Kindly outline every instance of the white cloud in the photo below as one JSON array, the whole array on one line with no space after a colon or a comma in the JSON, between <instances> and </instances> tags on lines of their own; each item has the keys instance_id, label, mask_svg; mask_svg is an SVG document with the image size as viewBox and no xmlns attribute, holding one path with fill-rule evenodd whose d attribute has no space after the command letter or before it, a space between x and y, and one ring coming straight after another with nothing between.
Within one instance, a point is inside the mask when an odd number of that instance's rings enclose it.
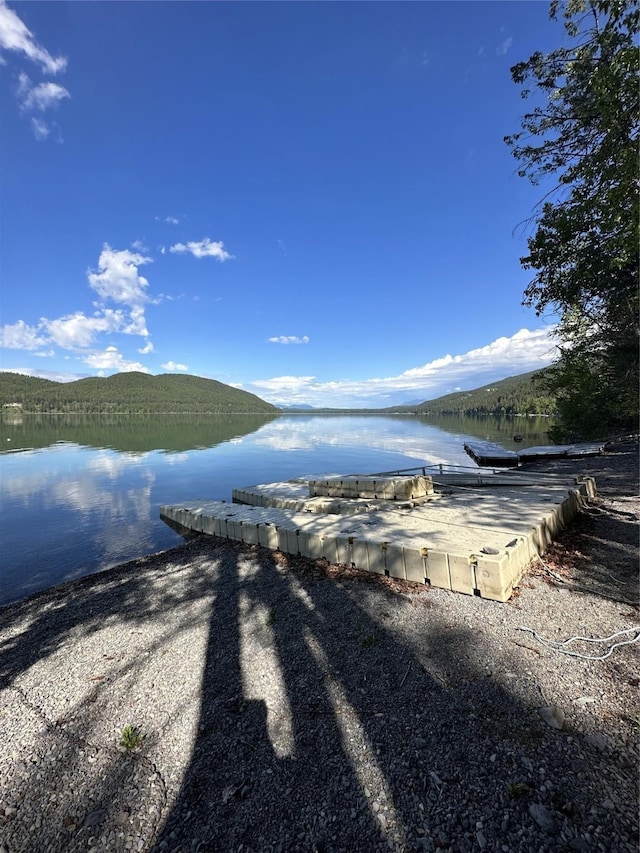
<instances>
[{"instance_id":1,"label":"white cloud","mask_svg":"<svg viewBox=\"0 0 640 853\"><path fill-rule=\"evenodd\" d=\"M167 363L160 365L163 369L171 371L188 371L188 366L184 364L173 362L175 361L168 361Z\"/></svg>"},{"instance_id":2,"label":"white cloud","mask_svg":"<svg viewBox=\"0 0 640 853\"><path fill-rule=\"evenodd\" d=\"M129 322L120 330L125 334L139 335L148 338L149 332L146 326L146 319L143 306L135 305L131 307L129 317Z\"/></svg>"},{"instance_id":3,"label":"white cloud","mask_svg":"<svg viewBox=\"0 0 640 853\"><path fill-rule=\"evenodd\" d=\"M21 108L26 111L38 111L43 112L57 105L60 101L70 97L69 91L64 87L58 84L51 82L43 82L33 87L27 74L22 73L19 76L18 96Z\"/></svg>"},{"instance_id":4,"label":"white cloud","mask_svg":"<svg viewBox=\"0 0 640 853\"><path fill-rule=\"evenodd\" d=\"M67 59L61 56L57 57L52 56L45 48L38 44L33 35L14 11L8 8L4 0L0 0L0 51L12 51L22 54L34 63L38 64L43 71L47 73L55 74L65 70L67 63Z\"/></svg>"},{"instance_id":5,"label":"white cloud","mask_svg":"<svg viewBox=\"0 0 640 853\"><path fill-rule=\"evenodd\" d=\"M0 346L10 349L29 350L36 350L50 342L48 335L44 337L38 327L31 326L20 320L14 324L8 324L0 328Z\"/></svg>"},{"instance_id":6,"label":"white cloud","mask_svg":"<svg viewBox=\"0 0 640 853\"><path fill-rule=\"evenodd\" d=\"M0 347L36 351L47 345L54 344L63 349L77 351L94 346L99 335L116 333L149 337L145 315L145 303L151 301L146 292L148 281L139 274L139 266L151 262L151 258L126 250L118 251L105 244L99 259L98 272L88 271L89 284L103 300L110 300L119 304L118 308L110 308L97 304L97 310L89 317L81 310L55 319L41 317L37 325L30 326L22 320L0 328ZM144 355L153 351L153 346L149 341L140 351ZM136 362L135 366L127 369L140 369Z\"/></svg>"},{"instance_id":7,"label":"white cloud","mask_svg":"<svg viewBox=\"0 0 640 853\"><path fill-rule=\"evenodd\" d=\"M347 407L383 407L401 403L408 398L432 399L460 388L472 389L492 381L544 367L556 359L558 354L553 337L553 327L531 331L524 328L510 337L502 337L483 347L455 356L448 354L418 367L408 369L397 376L359 380L341 380L322 382L311 376L285 376L245 383L244 388L276 404L307 403L316 406Z\"/></svg>"},{"instance_id":8,"label":"white cloud","mask_svg":"<svg viewBox=\"0 0 640 853\"><path fill-rule=\"evenodd\" d=\"M312 376L282 376L264 380L257 380L251 383L242 383L241 385L245 390L249 390L249 388L258 389L271 395L272 398L276 398L281 402L286 402L289 396L294 396L296 401L300 399L300 395L312 389L317 389L322 387L321 383L316 382L316 377Z\"/></svg>"},{"instance_id":9,"label":"white cloud","mask_svg":"<svg viewBox=\"0 0 640 853\"><path fill-rule=\"evenodd\" d=\"M107 309L89 318L81 311L53 320L42 318L40 322L43 329L48 333L50 340L62 348L69 349L83 348L93 345L97 333L110 333L122 330L124 320L122 312Z\"/></svg>"},{"instance_id":10,"label":"white cloud","mask_svg":"<svg viewBox=\"0 0 640 853\"><path fill-rule=\"evenodd\" d=\"M122 355L115 346L109 346L103 351L95 352L86 356L83 360L89 367L100 370L115 370L119 372L128 372L137 371L145 373L151 372L145 366L138 362L128 361L124 359Z\"/></svg>"},{"instance_id":11,"label":"white cloud","mask_svg":"<svg viewBox=\"0 0 640 853\"><path fill-rule=\"evenodd\" d=\"M45 140L51 134L51 129L45 121L39 118L32 117L31 122L32 131L36 140L41 141Z\"/></svg>"},{"instance_id":12,"label":"white cloud","mask_svg":"<svg viewBox=\"0 0 640 853\"><path fill-rule=\"evenodd\" d=\"M153 262L150 257L128 250L115 250L105 243L98 262L98 272L89 270L87 274L90 286L104 299L109 299L115 302L130 305L141 305L149 300L146 291L148 280L139 274L138 267Z\"/></svg>"},{"instance_id":13,"label":"white cloud","mask_svg":"<svg viewBox=\"0 0 640 853\"><path fill-rule=\"evenodd\" d=\"M305 335L301 337L295 336L281 336L269 337L268 342L272 343L285 344L283 345L292 344L305 344L309 343L309 337Z\"/></svg>"},{"instance_id":14,"label":"white cloud","mask_svg":"<svg viewBox=\"0 0 640 853\"><path fill-rule=\"evenodd\" d=\"M167 223L177 225L179 224L179 219L176 217L171 216L167 216L164 221Z\"/></svg>"},{"instance_id":15,"label":"white cloud","mask_svg":"<svg viewBox=\"0 0 640 853\"><path fill-rule=\"evenodd\" d=\"M497 54L502 56L506 54L511 46L513 42L513 37L508 37L500 44L496 50Z\"/></svg>"},{"instance_id":16,"label":"white cloud","mask_svg":"<svg viewBox=\"0 0 640 853\"><path fill-rule=\"evenodd\" d=\"M21 319L16 323L8 323L0 329L0 345L8 349L18 349L35 350L49 343L49 338L42 335L36 326L30 326Z\"/></svg>"},{"instance_id":17,"label":"white cloud","mask_svg":"<svg viewBox=\"0 0 640 853\"><path fill-rule=\"evenodd\" d=\"M201 242L177 243L170 247L169 251L173 253L191 253L195 258L214 257L221 263L234 257L226 251L222 242L214 242L205 237Z\"/></svg>"},{"instance_id":18,"label":"white cloud","mask_svg":"<svg viewBox=\"0 0 640 853\"><path fill-rule=\"evenodd\" d=\"M124 334L135 334L145 337L149 336L145 325L143 308L135 305L128 316L124 311L104 308L89 316L80 311L54 319L40 318L38 326L30 326L21 320L14 324L5 326L0 329L0 346L12 349L35 350L52 343L64 349L75 350L93 346L98 335L118 332ZM152 351L146 348L145 352Z\"/></svg>"},{"instance_id":19,"label":"white cloud","mask_svg":"<svg viewBox=\"0 0 640 853\"><path fill-rule=\"evenodd\" d=\"M144 347L143 347L137 350L141 354L146 354L150 353L154 351L154 347L151 341L147 341L147 342Z\"/></svg>"}]
</instances>

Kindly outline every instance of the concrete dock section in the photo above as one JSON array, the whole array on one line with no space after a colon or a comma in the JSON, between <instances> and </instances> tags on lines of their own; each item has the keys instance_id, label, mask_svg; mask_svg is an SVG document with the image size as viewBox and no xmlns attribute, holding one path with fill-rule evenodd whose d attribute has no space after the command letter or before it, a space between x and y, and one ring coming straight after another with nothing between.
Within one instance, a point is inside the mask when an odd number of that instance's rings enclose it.
<instances>
[{"instance_id":1,"label":"concrete dock section","mask_svg":"<svg viewBox=\"0 0 640 853\"><path fill-rule=\"evenodd\" d=\"M573 478L505 472L495 475L473 471L423 476L350 476L249 486L233 490L233 502L198 500L161 507L161 518L187 529L311 558L324 558L330 562L499 601L507 601L531 562L573 518L582 504L596 493L593 478Z\"/></svg>"}]
</instances>

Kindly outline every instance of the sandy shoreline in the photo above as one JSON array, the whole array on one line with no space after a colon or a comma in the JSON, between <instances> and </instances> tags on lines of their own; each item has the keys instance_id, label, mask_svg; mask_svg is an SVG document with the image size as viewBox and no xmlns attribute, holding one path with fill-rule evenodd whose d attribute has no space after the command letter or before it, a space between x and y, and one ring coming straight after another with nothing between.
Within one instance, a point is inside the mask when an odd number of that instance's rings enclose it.
<instances>
[{"instance_id":1,"label":"sandy shoreline","mask_svg":"<svg viewBox=\"0 0 640 853\"><path fill-rule=\"evenodd\" d=\"M631 637L640 620L637 603L638 533L637 447L623 447L604 457L555 463L552 468L595 475L601 497L545 556L545 564L526 577L519 594L507 605L378 578L236 544L205 538L53 589L0 609L0 850L229 850L637 850L638 644L620 646L602 661L562 655L521 627L558 643L574 636L615 637L607 644L575 643L570 647L589 657ZM142 748L129 754L117 747L124 728L130 724L143 734Z\"/></svg>"}]
</instances>

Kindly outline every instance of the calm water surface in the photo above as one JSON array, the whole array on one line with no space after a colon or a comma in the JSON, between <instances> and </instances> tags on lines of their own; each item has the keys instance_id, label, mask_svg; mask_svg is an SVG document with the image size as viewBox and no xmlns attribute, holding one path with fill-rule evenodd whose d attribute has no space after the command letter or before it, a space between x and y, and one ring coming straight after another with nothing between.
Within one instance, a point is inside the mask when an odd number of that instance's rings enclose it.
<instances>
[{"instance_id":1,"label":"calm water surface","mask_svg":"<svg viewBox=\"0 0 640 853\"><path fill-rule=\"evenodd\" d=\"M474 465L462 448L465 441L476 437L514 447L513 434L523 435L522 447L545 443L550 422L543 418L480 418L449 416L428 419L411 416L346 416L286 415L273 418L257 416L158 416L142 417L5 415L0 429L0 604L5 604L45 588L181 543L181 537L158 518L160 505L198 498L231 500L232 488L308 475L366 473L442 463Z\"/></svg>"}]
</instances>

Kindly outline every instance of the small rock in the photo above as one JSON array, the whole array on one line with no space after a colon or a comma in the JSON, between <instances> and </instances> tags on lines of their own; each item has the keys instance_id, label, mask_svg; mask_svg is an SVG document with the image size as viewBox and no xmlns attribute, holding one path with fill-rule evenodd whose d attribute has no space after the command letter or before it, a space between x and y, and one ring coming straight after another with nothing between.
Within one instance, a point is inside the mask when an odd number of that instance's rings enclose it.
<instances>
[{"instance_id":1,"label":"small rock","mask_svg":"<svg viewBox=\"0 0 640 853\"><path fill-rule=\"evenodd\" d=\"M562 709L551 706L546 706L538 709L538 713L545 722L551 727L558 730L562 729L564 722L564 713Z\"/></svg>"},{"instance_id":2,"label":"small rock","mask_svg":"<svg viewBox=\"0 0 640 853\"><path fill-rule=\"evenodd\" d=\"M607 797L602 804L603 808L609 810L614 810L615 806L612 800L608 798Z\"/></svg>"},{"instance_id":3,"label":"small rock","mask_svg":"<svg viewBox=\"0 0 640 853\"><path fill-rule=\"evenodd\" d=\"M558 830L556 821L553 815L549 809L543 805L539 804L531 804L528 810L530 815L538 825L542 829L549 834L556 834Z\"/></svg>"},{"instance_id":4,"label":"small rock","mask_svg":"<svg viewBox=\"0 0 640 853\"><path fill-rule=\"evenodd\" d=\"M86 827L95 826L103 822L106 816L107 812L106 808L100 808L94 810L86 815L83 824Z\"/></svg>"},{"instance_id":5,"label":"small rock","mask_svg":"<svg viewBox=\"0 0 640 853\"><path fill-rule=\"evenodd\" d=\"M582 696L574 700L574 704L582 707L597 701L595 697L589 696Z\"/></svg>"},{"instance_id":6,"label":"small rock","mask_svg":"<svg viewBox=\"0 0 640 853\"><path fill-rule=\"evenodd\" d=\"M128 822L130 817L129 812L125 811L120 811L115 818L115 822L120 826L125 826Z\"/></svg>"},{"instance_id":7,"label":"small rock","mask_svg":"<svg viewBox=\"0 0 640 853\"><path fill-rule=\"evenodd\" d=\"M484 835L480 830L476 834L476 838L479 846L481 850L485 850L487 844L486 839Z\"/></svg>"},{"instance_id":8,"label":"small rock","mask_svg":"<svg viewBox=\"0 0 640 853\"><path fill-rule=\"evenodd\" d=\"M586 735L585 739L587 743L596 748L600 751L604 751L609 746L609 742L608 738L604 735L600 733L596 732L597 733L591 733Z\"/></svg>"},{"instance_id":9,"label":"small rock","mask_svg":"<svg viewBox=\"0 0 640 853\"><path fill-rule=\"evenodd\" d=\"M427 742L424 738L420 737L416 737L414 740L414 745L416 749L422 749L426 748L427 744Z\"/></svg>"}]
</instances>

